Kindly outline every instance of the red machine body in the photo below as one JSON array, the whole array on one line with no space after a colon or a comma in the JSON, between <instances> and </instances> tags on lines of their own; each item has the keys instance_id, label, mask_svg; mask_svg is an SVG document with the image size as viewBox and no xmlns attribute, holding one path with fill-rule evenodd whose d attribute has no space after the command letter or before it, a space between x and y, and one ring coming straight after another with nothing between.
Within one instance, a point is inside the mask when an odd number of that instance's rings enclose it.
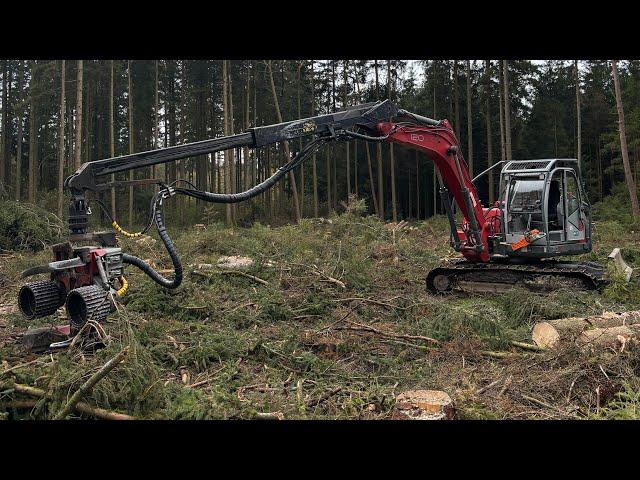
<instances>
[{"instance_id":1,"label":"red machine body","mask_svg":"<svg viewBox=\"0 0 640 480\"><path fill-rule=\"evenodd\" d=\"M63 285L67 292L80 287L90 285L96 283L94 277L99 276L100 272L97 262L107 253L106 248L96 247L88 247L77 252L77 256L83 259L84 265L69 269L58 271L52 273L52 280L56 280ZM56 260L67 260L62 258L56 258Z\"/></svg>"},{"instance_id":2,"label":"red machine body","mask_svg":"<svg viewBox=\"0 0 640 480\"><path fill-rule=\"evenodd\" d=\"M433 162L443 181L455 199L464 218L461 228L457 230L458 238L461 242L460 251L467 260L478 262L489 262L489 237L501 232L501 222L500 209L495 205L489 208L483 207L476 188L472 181L467 164L459 153L456 154L460 163L460 169L456 164L456 157L451 150L451 145L459 145L454 133L448 120L443 120L439 126L435 127L431 126L405 125L401 123L383 122L378 124L378 129L381 134L387 136L387 140L425 152ZM479 249L475 239L471 233L472 217L477 223L483 250ZM469 193L471 204L471 210L463 197L465 188Z\"/></svg>"}]
</instances>

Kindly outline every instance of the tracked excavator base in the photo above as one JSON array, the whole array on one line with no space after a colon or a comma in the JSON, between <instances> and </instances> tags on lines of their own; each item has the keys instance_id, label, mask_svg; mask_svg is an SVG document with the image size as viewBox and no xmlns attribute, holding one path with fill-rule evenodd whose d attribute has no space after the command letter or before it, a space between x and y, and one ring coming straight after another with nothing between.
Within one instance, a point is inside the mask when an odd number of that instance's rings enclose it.
<instances>
[{"instance_id":1,"label":"tracked excavator base","mask_svg":"<svg viewBox=\"0 0 640 480\"><path fill-rule=\"evenodd\" d=\"M566 262L555 260L545 260L529 263L474 263L463 260L456 260L429 271L426 280L427 288L430 292L438 294L445 294L456 291L487 293L496 293L505 291L515 286L520 286L535 292L548 292L562 287L580 290L600 290L608 283L604 276L604 269L601 265L591 262Z\"/></svg>"}]
</instances>

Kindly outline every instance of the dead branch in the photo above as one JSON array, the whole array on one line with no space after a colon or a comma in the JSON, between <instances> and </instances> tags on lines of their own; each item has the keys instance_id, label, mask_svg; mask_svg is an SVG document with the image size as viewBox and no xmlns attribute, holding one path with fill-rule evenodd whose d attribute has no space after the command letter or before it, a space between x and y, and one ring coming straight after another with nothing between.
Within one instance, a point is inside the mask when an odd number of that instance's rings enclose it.
<instances>
[{"instance_id":1,"label":"dead branch","mask_svg":"<svg viewBox=\"0 0 640 480\"><path fill-rule=\"evenodd\" d=\"M284 420L284 414L281 412L257 412L255 418L259 420Z\"/></svg>"},{"instance_id":2,"label":"dead branch","mask_svg":"<svg viewBox=\"0 0 640 480\"><path fill-rule=\"evenodd\" d=\"M479 395L485 392L500 383L501 379L498 379L485 386L481 388L476 391L476 394Z\"/></svg>"},{"instance_id":3,"label":"dead branch","mask_svg":"<svg viewBox=\"0 0 640 480\"><path fill-rule=\"evenodd\" d=\"M106 420L135 420L135 417L129 415L111 411L107 410L97 407L93 407L83 402L78 402L75 407L76 410L82 413L98 418Z\"/></svg>"},{"instance_id":4,"label":"dead branch","mask_svg":"<svg viewBox=\"0 0 640 480\"><path fill-rule=\"evenodd\" d=\"M312 400L308 401L305 403L305 407L310 408L318 405L322 403L338 393L342 390L342 387L338 387L322 395L317 399Z\"/></svg>"},{"instance_id":5,"label":"dead branch","mask_svg":"<svg viewBox=\"0 0 640 480\"><path fill-rule=\"evenodd\" d=\"M551 409L554 410L558 410L553 406L534 397L529 396L524 394L522 394L522 398L545 408Z\"/></svg>"},{"instance_id":6,"label":"dead branch","mask_svg":"<svg viewBox=\"0 0 640 480\"><path fill-rule=\"evenodd\" d=\"M513 381L513 375L509 375L505 381L503 386L499 393L498 392L497 398L501 398L504 395L511 385Z\"/></svg>"},{"instance_id":7,"label":"dead branch","mask_svg":"<svg viewBox=\"0 0 640 480\"><path fill-rule=\"evenodd\" d=\"M33 364L37 363L41 360L40 359L36 359L29 362L22 364L16 365L3 371L0 375L1 376L3 376L13 371Z\"/></svg>"},{"instance_id":8,"label":"dead branch","mask_svg":"<svg viewBox=\"0 0 640 480\"><path fill-rule=\"evenodd\" d=\"M250 279L258 283L269 286L269 282L265 280L255 276L246 273L241 271L235 270L224 270L224 271L217 272L221 274L234 275L239 275Z\"/></svg>"},{"instance_id":9,"label":"dead branch","mask_svg":"<svg viewBox=\"0 0 640 480\"><path fill-rule=\"evenodd\" d=\"M479 353L486 356L499 359L513 357L517 356L520 354L510 352L506 352L486 351L480 351Z\"/></svg>"},{"instance_id":10,"label":"dead branch","mask_svg":"<svg viewBox=\"0 0 640 480\"><path fill-rule=\"evenodd\" d=\"M20 409L24 409L31 408L35 407L38 401L34 399L27 399L25 400L14 400L6 402L0 403L0 410L13 409L11 408Z\"/></svg>"},{"instance_id":11,"label":"dead branch","mask_svg":"<svg viewBox=\"0 0 640 480\"><path fill-rule=\"evenodd\" d=\"M397 334L383 331L375 328L369 325L362 324L352 321L346 320L346 322L356 326L354 327L339 327L335 330L343 330L364 331L387 337L395 338L399 338L409 340L419 340L431 343L439 344L440 342L433 338L424 336L414 335Z\"/></svg>"},{"instance_id":12,"label":"dead branch","mask_svg":"<svg viewBox=\"0 0 640 480\"><path fill-rule=\"evenodd\" d=\"M74 408L78 411L101 419L110 420L135 420L135 418L129 415L111 411L96 407L91 406L84 402L78 402ZM14 384L13 387L16 392L31 396L34 396L40 398L44 398L46 394L44 390L27 385L19 384Z\"/></svg>"},{"instance_id":13,"label":"dead branch","mask_svg":"<svg viewBox=\"0 0 640 480\"><path fill-rule=\"evenodd\" d=\"M510 341L509 343L514 346L527 350L536 352L540 352L545 351L545 348L534 344L525 343L525 342L514 341Z\"/></svg>"},{"instance_id":14,"label":"dead branch","mask_svg":"<svg viewBox=\"0 0 640 480\"><path fill-rule=\"evenodd\" d=\"M72 396L66 405L55 415L54 420L63 420L75 407L75 406L85 394L89 391L114 368L120 363L122 362L129 351L129 346L126 346L114 357L110 360L86 381Z\"/></svg>"},{"instance_id":15,"label":"dead branch","mask_svg":"<svg viewBox=\"0 0 640 480\"><path fill-rule=\"evenodd\" d=\"M413 305L409 307L401 307L393 304L380 301L372 299L360 297L349 297L351 298L336 299L330 300L333 302L337 302L339 303L351 301L358 301L370 303L394 309L405 310L409 308L413 307Z\"/></svg>"},{"instance_id":16,"label":"dead branch","mask_svg":"<svg viewBox=\"0 0 640 480\"><path fill-rule=\"evenodd\" d=\"M248 274L244 272L236 270L221 270L213 272L214 273L228 275L237 275L245 277L250 279L258 283L269 286L269 282L253 275ZM211 275L196 270L192 270L191 274L205 278L211 278Z\"/></svg>"},{"instance_id":17,"label":"dead branch","mask_svg":"<svg viewBox=\"0 0 640 480\"><path fill-rule=\"evenodd\" d=\"M337 285L343 289L347 288L345 283L339 280L328 275L322 271L315 265L310 266L304 264L292 263L292 265L300 266L309 270L317 276L322 278L326 281Z\"/></svg>"}]
</instances>

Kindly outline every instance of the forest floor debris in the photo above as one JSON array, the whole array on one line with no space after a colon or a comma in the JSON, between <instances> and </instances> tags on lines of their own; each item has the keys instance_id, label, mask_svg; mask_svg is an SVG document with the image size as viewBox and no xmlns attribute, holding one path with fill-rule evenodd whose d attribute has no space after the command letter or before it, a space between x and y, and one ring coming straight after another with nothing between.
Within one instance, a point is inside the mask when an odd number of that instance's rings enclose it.
<instances>
[{"instance_id":1,"label":"forest floor debris","mask_svg":"<svg viewBox=\"0 0 640 480\"><path fill-rule=\"evenodd\" d=\"M185 264L209 264L214 269L194 269L177 291L165 291L134 270L130 276L131 287L119 312L114 313L104 326L110 337L109 345L91 355L74 348L41 356L28 353L19 342L25 330L60 323L56 317L27 322L15 309L15 296L21 283L19 272L27 266L48 261L49 251L15 252L0 257L0 267L7 285L0 290L0 358L2 362L0 405L9 418L36 419L53 418L91 375L128 345L128 358L93 387L74 408L79 415L103 411L143 419L277 418L298 419L393 419L398 395L411 390L441 390L449 396L460 419L507 419L640 418L640 348L631 342L622 349L585 350L572 343L553 349L537 349L530 341L534 324L564 318L640 309L640 290L636 273L629 281L617 277L603 293L558 290L542 296L518 289L496 294L454 294L446 297L432 296L425 289L425 273L451 254L447 241L447 223L443 216L409 224L411 228L388 228L376 218L345 214L323 221L304 219L300 224L273 228L258 224L250 228L229 229L217 224L173 234ZM586 259L604 263L615 245L632 268L640 265L640 235L610 218L598 222L594 250ZM251 258L243 270L221 270L217 263L222 256ZM172 266L161 248L145 248L144 255L163 270ZM10 386L23 385L43 392L36 400ZM129 239L121 239L124 248L134 254L139 246Z\"/></svg>"}]
</instances>

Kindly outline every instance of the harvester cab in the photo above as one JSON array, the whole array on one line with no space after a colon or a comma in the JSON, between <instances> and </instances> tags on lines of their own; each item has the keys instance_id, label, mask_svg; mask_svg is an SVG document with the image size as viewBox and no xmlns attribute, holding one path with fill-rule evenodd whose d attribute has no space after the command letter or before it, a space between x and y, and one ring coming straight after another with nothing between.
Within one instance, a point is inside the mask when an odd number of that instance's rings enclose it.
<instances>
[{"instance_id":1,"label":"harvester cab","mask_svg":"<svg viewBox=\"0 0 640 480\"><path fill-rule=\"evenodd\" d=\"M501 210L502 232L494 238L494 253L508 257L539 258L586 253L590 251L592 246L591 233L591 208L582 185L578 163L576 159L547 159L543 160L507 161L501 171L499 200L495 205Z\"/></svg>"}]
</instances>

